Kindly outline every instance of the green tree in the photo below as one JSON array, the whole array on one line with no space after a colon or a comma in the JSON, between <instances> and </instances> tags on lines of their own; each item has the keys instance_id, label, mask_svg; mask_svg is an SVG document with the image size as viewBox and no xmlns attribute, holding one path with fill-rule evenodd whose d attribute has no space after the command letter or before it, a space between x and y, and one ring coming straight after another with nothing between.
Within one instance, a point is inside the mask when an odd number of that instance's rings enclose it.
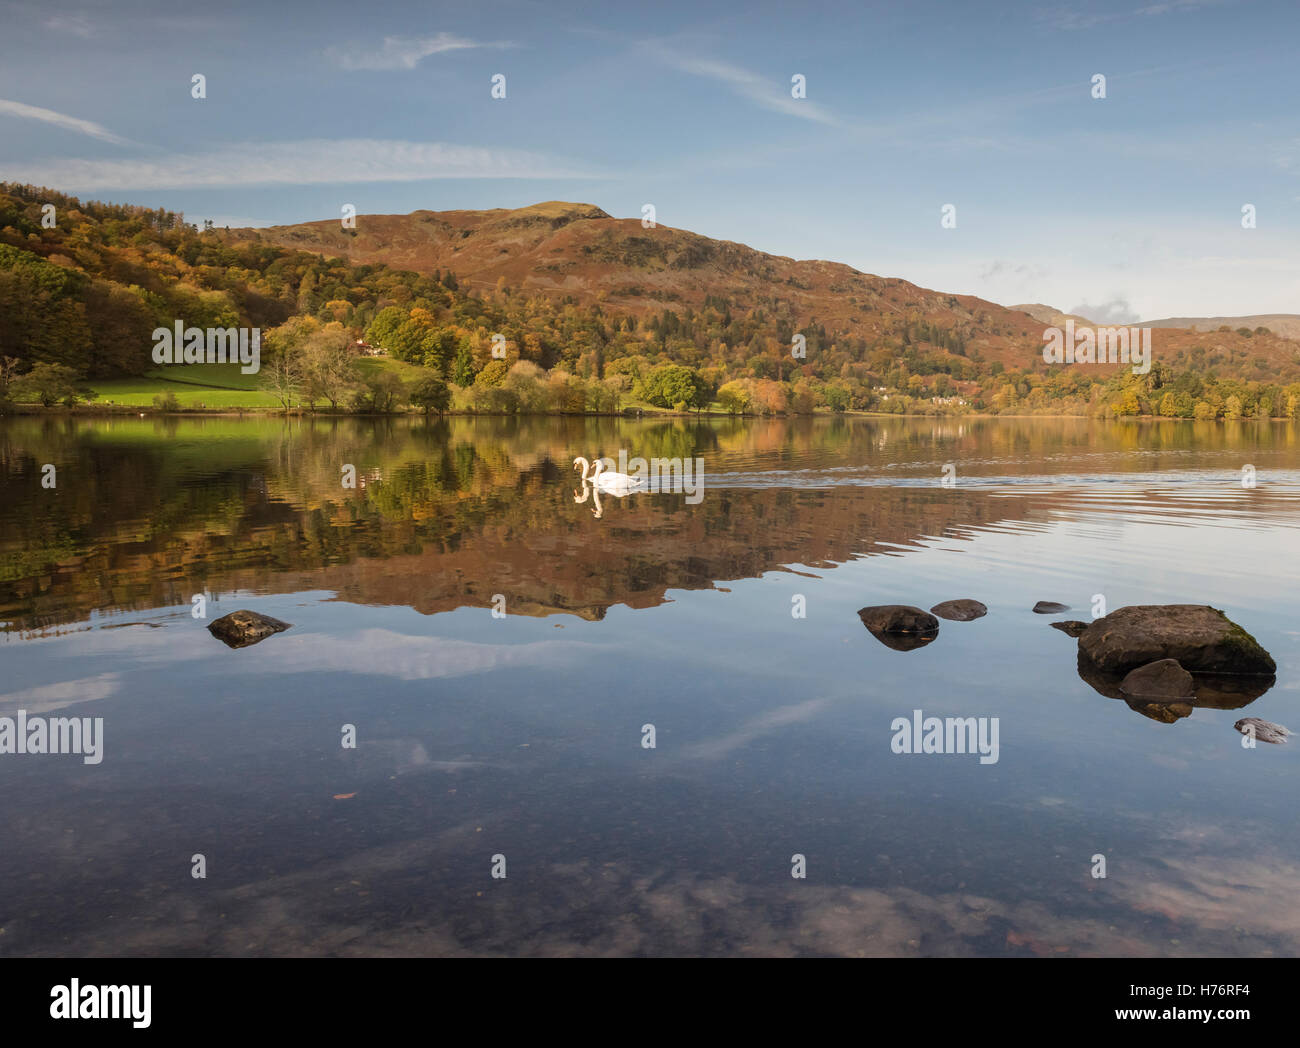
<instances>
[{"instance_id":1,"label":"green tree","mask_svg":"<svg viewBox=\"0 0 1300 1048\"><path fill-rule=\"evenodd\" d=\"M734 415L744 413L750 406L750 394L742 381L734 380L721 386L718 391L717 398L720 406L729 413Z\"/></svg>"},{"instance_id":2,"label":"green tree","mask_svg":"<svg viewBox=\"0 0 1300 1048\"><path fill-rule=\"evenodd\" d=\"M504 383L510 369L508 364L505 360L493 359L486 364L476 377L474 382L475 386L498 387Z\"/></svg>"},{"instance_id":3,"label":"green tree","mask_svg":"<svg viewBox=\"0 0 1300 1048\"><path fill-rule=\"evenodd\" d=\"M410 393L410 402L421 409L426 417L434 410L440 415L446 412L451 402L451 392L446 383L436 376L431 375L419 380Z\"/></svg>"},{"instance_id":4,"label":"green tree","mask_svg":"<svg viewBox=\"0 0 1300 1048\"><path fill-rule=\"evenodd\" d=\"M353 397L353 409L360 413L388 414L393 412L407 400L406 388L397 375L393 371L383 370L368 377L363 386Z\"/></svg>"},{"instance_id":5,"label":"green tree","mask_svg":"<svg viewBox=\"0 0 1300 1048\"><path fill-rule=\"evenodd\" d=\"M469 336L464 336L458 341L456 355L453 366L453 381L463 388L470 386L475 381L475 363L471 341Z\"/></svg>"},{"instance_id":6,"label":"green tree","mask_svg":"<svg viewBox=\"0 0 1300 1048\"><path fill-rule=\"evenodd\" d=\"M847 410L851 399L849 391L840 385L828 385L824 390L823 394L827 404L834 413L841 413Z\"/></svg>"},{"instance_id":7,"label":"green tree","mask_svg":"<svg viewBox=\"0 0 1300 1048\"><path fill-rule=\"evenodd\" d=\"M92 400L95 393L82 387L77 372L71 368L59 364L38 363L26 374L13 381L10 387L16 400L37 401L47 408L62 402L70 406L78 400Z\"/></svg>"},{"instance_id":8,"label":"green tree","mask_svg":"<svg viewBox=\"0 0 1300 1048\"><path fill-rule=\"evenodd\" d=\"M649 403L665 408L683 405L688 408L700 405L703 382L694 369L680 365L670 365L658 366L644 378L642 384L642 395Z\"/></svg>"}]
</instances>

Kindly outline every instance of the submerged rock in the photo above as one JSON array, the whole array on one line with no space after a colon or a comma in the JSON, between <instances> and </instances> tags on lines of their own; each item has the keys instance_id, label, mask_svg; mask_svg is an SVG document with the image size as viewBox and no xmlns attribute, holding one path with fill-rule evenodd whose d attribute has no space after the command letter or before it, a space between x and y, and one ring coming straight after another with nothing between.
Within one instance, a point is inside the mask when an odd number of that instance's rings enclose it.
<instances>
[{"instance_id":1,"label":"submerged rock","mask_svg":"<svg viewBox=\"0 0 1300 1048\"><path fill-rule=\"evenodd\" d=\"M1258 740L1274 744L1284 744L1289 736L1293 734L1290 730L1283 726L1257 718L1249 717L1238 720L1233 727L1244 735L1252 736Z\"/></svg>"},{"instance_id":2,"label":"submerged rock","mask_svg":"<svg viewBox=\"0 0 1300 1048\"><path fill-rule=\"evenodd\" d=\"M1195 686L1192 676L1175 659L1162 659L1130 671L1120 683L1119 689L1126 698L1137 698L1160 702L1184 702L1195 698Z\"/></svg>"},{"instance_id":3,"label":"submerged rock","mask_svg":"<svg viewBox=\"0 0 1300 1048\"><path fill-rule=\"evenodd\" d=\"M1193 672L1261 676L1272 675L1276 668L1275 662L1253 637L1218 610L1204 605L1127 606L1093 622L1079 638L1080 649L1102 672L1121 673L1164 659L1175 659L1184 669Z\"/></svg>"},{"instance_id":4,"label":"submerged rock","mask_svg":"<svg viewBox=\"0 0 1300 1048\"><path fill-rule=\"evenodd\" d=\"M1070 610L1069 606L1061 603L1048 601L1038 601L1033 607L1033 612L1040 614L1052 614L1064 612Z\"/></svg>"},{"instance_id":5,"label":"submerged rock","mask_svg":"<svg viewBox=\"0 0 1300 1048\"><path fill-rule=\"evenodd\" d=\"M1090 623L1078 620L1064 620L1057 622L1051 623L1052 628L1058 629L1073 638L1079 637L1088 627Z\"/></svg>"},{"instance_id":6,"label":"submerged rock","mask_svg":"<svg viewBox=\"0 0 1300 1048\"><path fill-rule=\"evenodd\" d=\"M239 648L255 644L274 634L291 628L292 624L248 610L238 610L216 620L208 626L209 631L231 648Z\"/></svg>"},{"instance_id":7,"label":"submerged rock","mask_svg":"<svg viewBox=\"0 0 1300 1048\"><path fill-rule=\"evenodd\" d=\"M940 602L929 610L932 614L941 618L952 621L970 621L985 616L987 612L987 606L976 600L963 598Z\"/></svg>"},{"instance_id":8,"label":"submerged rock","mask_svg":"<svg viewBox=\"0 0 1300 1048\"><path fill-rule=\"evenodd\" d=\"M917 607L898 605L864 607L857 612L864 625L871 631L895 634L924 634L937 633L940 624L935 616Z\"/></svg>"}]
</instances>

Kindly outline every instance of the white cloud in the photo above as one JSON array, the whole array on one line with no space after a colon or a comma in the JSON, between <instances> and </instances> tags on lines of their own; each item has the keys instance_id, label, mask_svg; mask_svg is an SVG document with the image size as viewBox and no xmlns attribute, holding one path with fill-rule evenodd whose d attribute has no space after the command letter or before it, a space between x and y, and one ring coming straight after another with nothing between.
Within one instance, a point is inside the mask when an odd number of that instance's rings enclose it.
<instances>
[{"instance_id":1,"label":"white cloud","mask_svg":"<svg viewBox=\"0 0 1300 1048\"><path fill-rule=\"evenodd\" d=\"M1104 24L1140 18L1158 17L1168 14L1196 11L1221 4L1224 0L1164 0L1132 9L1107 12L1081 11L1070 8L1059 7L1038 11L1037 19L1048 22L1055 28L1068 31L1091 29Z\"/></svg>"},{"instance_id":2,"label":"white cloud","mask_svg":"<svg viewBox=\"0 0 1300 1048\"><path fill-rule=\"evenodd\" d=\"M44 23L45 27L53 31L67 33L85 38L91 37L93 33L93 28L88 18L83 15L52 16Z\"/></svg>"},{"instance_id":3,"label":"white cloud","mask_svg":"<svg viewBox=\"0 0 1300 1048\"><path fill-rule=\"evenodd\" d=\"M688 73L716 80L726 85L739 95L769 110L826 124L837 124L837 119L807 99L795 99L790 93L791 83L760 76L747 70L717 60L679 57L668 52L660 45L651 49L663 60Z\"/></svg>"},{"instance_id":4,"label":"white cloud","mask_svg":"<svg viewBox=\"0 0 1300 1048\"><path fill-rule=\"evenodd\" d=\"M55 126L119 145L132 145L130 141L113 133L99 124L47 109L9 100L0 99L0 114L39 121Z\"/></svg>"},{"instance_id":5,"label":"white cloud","mask_svg":"<svg viewBox=\"0 0 1300 1048\"><path fill-rule=\"evenodd\" d=\"M120 679L116 673L105 673L94 677L66 681L35 687L0 695L0 709L5 711L23 709L33 715L67 707L78 703L101 700L116 694L120 687Z\"/></svg>"},{"instance_id":6,"label":"white cloud","mask_svg":"<svg viewBox=\"0 0 1300 1048\"><path fill-rule=\"evenodd\" d=\"M495 149L440 143L359 139L329 140L318 139L275 143L242 143L208 151L157 157L122 159L63 158L5 165L6 176L11 180L74 190L131 190L229 186L396 182L446 178L491 179L586 178L601 176L585 174L543 155L512 149Z\"/></svg>"},{"instance_id":7,"label":"white cloud","mask_svg":"<svg viewBox=\"0 0 1300 1048\"><path fill-rule=\"evenodd\" d=\"M406 681L461 677L513 667L542 667L562 669L603 650L598 646L578 641L562 642L552 640L511 645L470 642L451 638L410 635L386 629L363 629L348 637L313 633L287 634L275 640L274 657L262 670L273 673L302 673L327 671L390 677Z\"/></svg>"},{"instance_id":8,"label":"white cloud","mask_svg":"<svg viewBox=\"0 0 1300 1048\"><path fill-rule=\"evenodd\" d=\"M385 37L380 48L363 51L351 51L337 47L328 49L325 54L346 70L393 71L414 69L423 59L432 55L459 50L486 48L501 48L515 46L507 42L484 43L462 38L446 33L440 33L434 36L409 38L392 36Z\"/></svg>"},{"instance_id":9,"label":"white cloud","mask_svg":"<svg viewBox=\"0 0 1300 1048\"><path fill-rule=\"evenodd\" d=\"M1132 307L1127 298L1121 295L1116 295L1108 300L1095 305L1085 302L1070 308L1067 312L1085 317L1099 325L1116 325L1135 324L1140 320L1139 315Z\"/></svg>"}]
</instances>

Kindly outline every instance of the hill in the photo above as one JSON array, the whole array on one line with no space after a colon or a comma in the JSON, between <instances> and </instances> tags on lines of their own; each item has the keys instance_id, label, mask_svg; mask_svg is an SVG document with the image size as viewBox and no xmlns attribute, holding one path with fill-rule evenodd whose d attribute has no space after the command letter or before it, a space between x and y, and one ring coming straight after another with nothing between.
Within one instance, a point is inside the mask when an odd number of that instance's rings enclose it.
<instances>
[{"instance_id":1,"label":"hill","mask_svg":"<svg viewBox=\"0 0 1300 1048\"><path fill-rule=\"evenodd\" d=\"M1300 340L1300 314L1265 314L1258 315L1231 317L1170 318L1141 322L1141 326L1156 328L1179 328L1203 332L1220 330L1226 328L1233 331L1244 328L1253 331L1263 327L1273 334L1286 338Z\"/></svg>"},{"instance_id":2,"label":"hill","mask_svg":"<svg viewBox=\"0 0 1300 1048\"><path fill-rule=\"evenodd\" d=\"M787 317L791 328L813 326L870 344L892 338L920 342L945 352L969 350L1014 367L1041 351L1040 331L1021 313L981 299L929 290L900 279L867 274L837 262L795 260L663 225L645 228L640 219L616 219L594 205L552 201L524 208L357 216L355 231L344 229L338 220L230 231L232 238L343 257L352 263L389 265L427 274L453 270L460 284L490 292L500 286L646 316L665 310L699 312L716 303L733 312L765 309ZM925 328L908 340L908 326Z\"/></svg>"},{"instance_id":3,"label":"hill","mask_svg":"<svg viewBox=\"0 0 1300 1048\"><path fill-rule=\"evenodd\" d=\"M151 332L180 320L197 327L264 327L269 398L285 409L321 402L373 412L401 408L427 379L450 383L455 409L511 413L609 411L632 405L774 413L856 409L906 413L1171 414L1206 418L1290 414L1299 398L1300 343L1271 330L1158 329L1151 372L1138 375L1122 364L1049 365L1042 360L1044 320L1064 316L1038 303L1012 309L972 296L948 294L829 261L792 259L671 227L612 217L594 205L552 201L525 208L358 216L353 229L333 220L262 229L200 230L175 212L84 201L41 187L0 184L0 399L76 400L68 376L110 382L153 372ZM394 367L367 370L356 357L361 339L385 352ZM185 403L224 404L235 395L217 385ZM136 403L152 390L148 383L112 390ZM193 383L195 377L171 372L148 381Z\"/></svg>"}]
</instances>

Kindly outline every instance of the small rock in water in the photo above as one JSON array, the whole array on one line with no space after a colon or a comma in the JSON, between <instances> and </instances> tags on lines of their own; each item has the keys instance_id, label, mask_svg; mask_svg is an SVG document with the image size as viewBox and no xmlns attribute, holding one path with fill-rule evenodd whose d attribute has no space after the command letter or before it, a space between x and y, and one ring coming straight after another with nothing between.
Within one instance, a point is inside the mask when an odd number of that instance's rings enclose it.
<instances>
[{"instance_id":1,"label":"small rock in water","mask_svg":"<svg viewBox=\"0 0 1300 1048\"><path fill-rule=\"evenodd\" d=\"M896 605L866 607L859 610L858 614L864 625L873 632L912 634L937 633L939 624L935 616L917 607Z\"/></svg>"},{"instance_id":2,"label":"small rock in water","mask_svg":"<svg viewBox=\"0 0 1300 1048\"><path fill-rule=\"evenodd\" d=\"M982 603L976 600L963 598L944 601L930 608L932 614L941 618L952 621L970 621L985 616L988 608Z\"/></svg>"},{"instance_id":3,"label":"small rock in water","mask_svg":"<svg viewBox=\"0 0 1300 1048\"><path fill-rule=\"evenodd\" d=\"M1079 637L1089 626L1088 622L1077 620L1065 620L1049 624L1054 628L1059 630L1074 638Z\"/></svg>"},{"instance_id":4,"label":"small rock in water","mask_svg":"<svg viewBox=\"0 0 1300 1048\"><path fill-rule=\"evenodd\" d=\"M1284 744L1288 736L1293 734L1290 730L1283 726L1257 718L1249 717L1239 720L1234 724L1234 728L1244 735L1252 735L1259 740L1274 744Z\"/></svg>"},{"instance_id":5,"label":"small rock in water","mask_svg":"<svg viewBox=\"0 0 1300 1048\"><path fill-rule=\"evenodd\" d=\"M858 613L863 623L876 639L892 649L900 651L910 651L931 643L938 635L938 619L919 608L911 606L890 605L862 608Z\"/></svg>"},{"instance_id":6,"label":"small rock in water","mask_svg":"<svg viewBox=\"0 0 1300 1048\"><path fill-rule=\"evenodd\" d=\"M1141 698L1149 701L1172 702L1195 698L1195 685L1192 676L1175 659L1161 659L1133 670L1126 675L1120 684L1120 691L1126 696Z\"/></svg>"},{"instance_id":7,"label":"small rock in water","mask_svg":"<svg viewBox=\"0 0 1300 1048\"><path fill-rule=\"evenodd\" d=\"M1040 614L1052 614L1064 612L1070 610L1069 606L1061 603L1048 601L1038 601L1033 608L1033 612Z\"/></svg>"},{"instance_id":8,"label":"small rock in water","mask_svg":"<svg viewBox=\"0 0 1300 1048\"><path fill-rule=\"evenodd\" d=\"M209 631L231 648L239 648L255 644L274 634L291 628L292 624L248 610L238 610L216 620L208 626Z\"/></svg>"}]
</instances>

